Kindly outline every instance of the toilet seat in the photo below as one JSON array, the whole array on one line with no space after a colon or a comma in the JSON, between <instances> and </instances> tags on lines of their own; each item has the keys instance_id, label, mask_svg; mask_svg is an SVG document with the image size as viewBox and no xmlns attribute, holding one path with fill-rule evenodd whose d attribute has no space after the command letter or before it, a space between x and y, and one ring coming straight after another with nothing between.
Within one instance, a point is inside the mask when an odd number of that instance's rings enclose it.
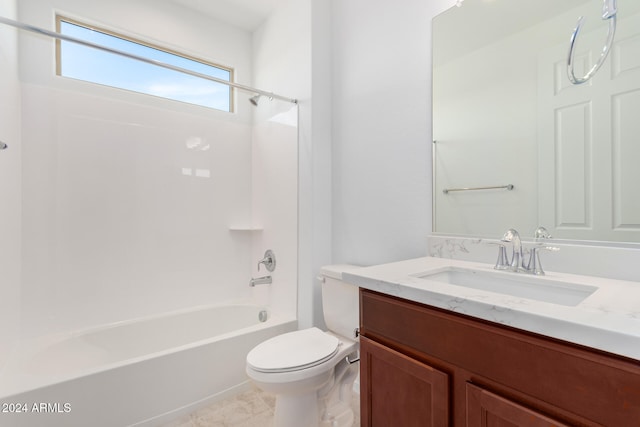
<instances>
[{"instance_id":1,"label":"toilet seat","mask_svg":"<svg viewBox=\"0 0 640 427\"><path fill-rule=\"evenodd\" d=\"M280 335L267 340L255 347L247 356L247 363L254 371L269 373L281 373L305 369L321 364L334 356L339 351L340 341L337 337L326 333L317 328L312 328L296 331Z\"/></svg>"}]
</instances>

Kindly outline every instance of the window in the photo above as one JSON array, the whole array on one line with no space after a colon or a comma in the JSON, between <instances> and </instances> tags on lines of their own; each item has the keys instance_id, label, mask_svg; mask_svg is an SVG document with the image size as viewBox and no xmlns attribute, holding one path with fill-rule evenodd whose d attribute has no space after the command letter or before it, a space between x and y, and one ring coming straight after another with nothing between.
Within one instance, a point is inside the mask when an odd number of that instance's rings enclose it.
<instances>
[{"instance_id":1,"label":"window","mask_svg":"<svg viewBox=\"0 0 640 427\"><path fill-rule=\"evenodd\" d=\"M225 111L232 111L232 88L227 85L165 68L123 56L71 42L60 40L57 44L57 74L62 76L165 98L189 103ZM86 26L77 22L57 16L57 29L59 33L135 55L154 60L231 82L233 74L232 69L219 66L135 41L113 33Z\"/></svg>"}]
</instances>

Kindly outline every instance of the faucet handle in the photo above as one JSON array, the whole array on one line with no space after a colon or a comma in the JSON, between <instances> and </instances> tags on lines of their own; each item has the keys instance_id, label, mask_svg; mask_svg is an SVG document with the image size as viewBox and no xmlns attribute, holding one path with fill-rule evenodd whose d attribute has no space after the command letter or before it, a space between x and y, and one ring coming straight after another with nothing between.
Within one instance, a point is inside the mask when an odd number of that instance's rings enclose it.
<instances>
[{"instance_id":1,"label":"faucet handle","mask_svg":"<svg viewBox=\"0 0 640 427\"><path fill-rule=\"evenodd\" d=\"M519 233L514 229L508 229L504 234L500 242L504 242L509 243L520 239Z\"/></svg>"},{"instance_id":2,"label":"faucet handle","mask_svg":"<svg viewBox=\"0 0 640 427\"><path fill-rule=\"evenodd\" d=\"M265 253L263 258L262 260L258 262L258 272L260 269L260 265L263 264L269 272L273 272L275 270L276 264L276 260L275 255L272 250L268 249Z\"/></svg>"},{"instance_id":3,"label":"faucet handle","mask_svg":"<svg viewBox=\"0 0 640 427\"><path fill-rule=\"evenodd\" d=\"M558 247L548 246L541 244L539 244L532 247L530 251L530 255L528 264L525 269L528 273L536 275L546 275L542 267L539 255L539 250L546 250L556 252L561 249Z\"/></svg>"},{"instance_id":4,"label":"faucet handle","mask_svg":"<svg viewBox=\"0 0 640 427\"><path fill-rule=\"evenodd\" d=\"M552 237L546 228L542 226L539 226L534 232L534 239L537 241L541 239L548 239L552 238Z\"/></svg>"},{"instance_id":5,"label":"faucet handle","mask_svg":"<svg viewBox=\"0 0 640 427\"><path fill-rule=\"evenodd\" d=\"M510 269L510 262L507 253L506 249L506 245L501 241L497 242L487 242L487 244L494 245L498 245L498 257L496 263L494 267L495 270L506 270Z\"/></svg>"},{"instance_id":6,"label":"faucet handle","mask_svg":"<svg viewBox=\"0 0 640 427\"><path fill-rule=\"evenodd\" d=\"M494 269L499 270L506 270L510 269L510 263L506 250L506 246L502 244L499 247L498 258L494 267Z\"/></svg>"}]
</instances>

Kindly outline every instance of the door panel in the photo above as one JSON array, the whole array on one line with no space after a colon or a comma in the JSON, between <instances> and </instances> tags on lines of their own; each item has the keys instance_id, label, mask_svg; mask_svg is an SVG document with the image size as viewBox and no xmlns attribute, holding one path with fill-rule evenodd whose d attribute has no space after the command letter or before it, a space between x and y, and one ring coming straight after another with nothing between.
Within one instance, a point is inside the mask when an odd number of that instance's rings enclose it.
<instances>
[{"instance_id":1,"label":"door panel","mask_svg":"<svg viewBox=\"0 0 640 427\"><path fill-rule=\"evenodd\" d=\"M361 336L360 340L361 362L361 418L363 426L444 427L449 426L449 392L448 375L429 366Z\"/></svg>"}]
</instances>

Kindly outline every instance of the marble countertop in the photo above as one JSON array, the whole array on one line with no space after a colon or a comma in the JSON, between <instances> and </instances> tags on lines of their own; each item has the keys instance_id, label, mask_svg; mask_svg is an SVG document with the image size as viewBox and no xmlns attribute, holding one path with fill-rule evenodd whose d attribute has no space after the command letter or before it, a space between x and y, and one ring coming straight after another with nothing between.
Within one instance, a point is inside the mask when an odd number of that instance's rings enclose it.
<instances>
[{"instance_id":1,"label":"marble countertop","mask_svg":"<svg viewBox=\"0 0 640 427\"><path fill-rule=\"evenodd\" d=\"M362 268L343 273L343 280L367 289L509 326L640 360L640 283L547 271L545 276L533 276L528 274L494 270L492 265L473 262L431 257L426 257ZM497 274L518 279L522 277L541 283L566 282L596 287L593 293L575 305L563 305L450 284L419 277L448 268L471 269L489 274Z\"/></svg>"}]
</instances>

